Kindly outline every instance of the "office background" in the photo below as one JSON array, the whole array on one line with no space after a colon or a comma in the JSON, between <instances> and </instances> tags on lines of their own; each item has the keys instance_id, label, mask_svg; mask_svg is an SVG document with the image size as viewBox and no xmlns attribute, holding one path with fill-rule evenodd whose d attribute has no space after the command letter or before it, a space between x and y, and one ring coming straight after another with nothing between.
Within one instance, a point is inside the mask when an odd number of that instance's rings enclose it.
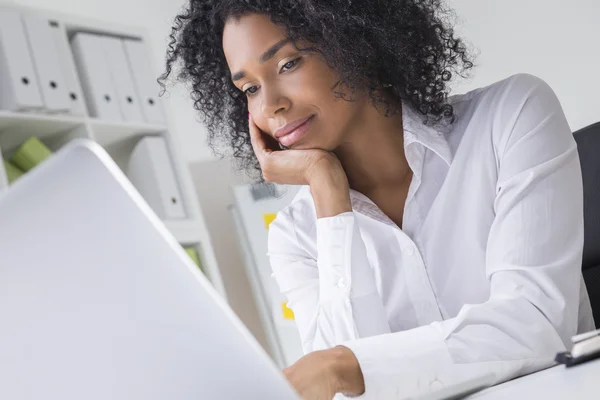
<instances>
[{"instance_id":1,"label":"office background","mask_svg":"<svg viewBox=\"0 0 600 400\"><path fill-rule=\"evenodd\" d=\"M497 81L517 72L526 72L539 76L552 86L562 103L573 131L600 120L600 83L597 78L600 64L600 52L598 48L600 29L597 18L600 13L600 2L596 0L576 0L569 2L562 0L451 0L447 3L456 10L458 17L457 33L465 38L479 54L472 77L455 85L455 92L459 93ZM181 147L181 153L190 167L209 229L230 304L262 344L266 343L243 264L243 257L238 245L233 221L226 205L234 202L229 186L243 182L244 177L232 173L227 162L216 160L205 144L203 127L198 123L184 88L178 87L170 90L165 102ZM6 0L2 2L42 8L125 25L134 24L147 30L156 71L162 71L165 46L173 17L183 4L183 0Z\"/></svg>"}]
</instances>

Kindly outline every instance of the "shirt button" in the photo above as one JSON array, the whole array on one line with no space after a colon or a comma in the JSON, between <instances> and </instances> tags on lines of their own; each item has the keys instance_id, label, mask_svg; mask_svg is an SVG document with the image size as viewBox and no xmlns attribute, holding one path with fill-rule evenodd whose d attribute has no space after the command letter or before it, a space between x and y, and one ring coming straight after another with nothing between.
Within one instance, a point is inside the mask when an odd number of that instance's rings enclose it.
<instances>
[{"instance_id":1,"label":"shirt button","mask_svg":"<svg viewBox=\"0 0 600 400\"><path fill-rule=\"evenodd\" d=\"M340 279L339 280L337 284L338 288L339 288L343 289L347 287L347 285L344 279L342 278Z\"/></svg>"},{"instance_id":2,"label":"shirt button","mask_svg":"<svg viewBox=\"0 0 600 400\"><path fill-rule=\"evenodd\" d=\"M406 248L405 247L404 251L408 256L412 256L415 252L415 251L414 247L411 246Z\"/></svg>"},{"instance_id":3,"label":"shirt button","mask_svg":"<svg viewBox=\"0 0 600 400\"><path fill-rule=\"evenodd\" d=\"M432 391L436 391L440 390L444 388L444 386L438 379L434 380L430 383L430 390Z\"/></svg>"}]
</instances>

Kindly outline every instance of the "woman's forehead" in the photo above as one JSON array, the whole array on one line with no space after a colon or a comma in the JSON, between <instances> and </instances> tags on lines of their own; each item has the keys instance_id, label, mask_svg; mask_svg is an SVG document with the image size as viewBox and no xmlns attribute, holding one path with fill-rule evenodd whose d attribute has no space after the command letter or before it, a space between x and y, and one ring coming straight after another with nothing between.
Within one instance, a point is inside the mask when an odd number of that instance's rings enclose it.
<instances>
[{"instance_id":1,"label":"woman's forehead","mask_svg":"<svg viewBox=\"0 0 600 400\"><path fill-rule=\"evenodd\" d=\"M271 22L267 16L260 14L251 14L236 18L231 18L226 21L223 34L223 49L228 63L232 72L241 68L246 62L251 61L259 62L261 55L278 43L285 39L286 33L284 28Z\"/></svg>"},{"instance_id":2,"label":"woman's forehead","mask_svg":"<svg viewBox=\"0 0 600 400\"><path fill-rule=\"evenodd\" d=\"M273 23L267 16L260 14L251 14L236 18L231 18L226 21L223 34L223 47L226 52L231 48L252 48L256 50L266 49L286 37L286 32L284 28Z\"/></svg>"}]
</instances>

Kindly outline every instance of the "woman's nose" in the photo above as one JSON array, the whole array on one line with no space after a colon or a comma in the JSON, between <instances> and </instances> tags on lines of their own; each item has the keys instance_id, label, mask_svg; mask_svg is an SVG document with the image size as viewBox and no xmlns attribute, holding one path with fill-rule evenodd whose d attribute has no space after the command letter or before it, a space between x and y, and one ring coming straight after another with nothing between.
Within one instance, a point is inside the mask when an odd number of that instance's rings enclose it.
<instances>
[{"instance_id":1,"label":"woman's nose","mask_svg":"<svg viewBox=\"0 0 600 400\"><path fill-rule=\"evenodd\" d=\"M265 116L271 118L282 111L289 109L291 102L289 99L277 90L263 90L263 94L262 111Z\"/></svg>"}]
</instances>

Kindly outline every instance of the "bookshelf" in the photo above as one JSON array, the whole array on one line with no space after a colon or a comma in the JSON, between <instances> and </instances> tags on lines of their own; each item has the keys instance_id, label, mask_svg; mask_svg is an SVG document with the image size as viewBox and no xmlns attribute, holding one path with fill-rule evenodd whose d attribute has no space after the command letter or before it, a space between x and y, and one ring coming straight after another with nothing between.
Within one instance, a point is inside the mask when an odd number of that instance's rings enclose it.
<instances>
[{"instance_id":1,"label":"bookshelf","mask_svg":"<svg viewBox=\"0 0 600 400\"><path fill-rule=\"evenodd\" d=\"M143 138L149 136L158 136L165 140L168 152L184 206L186 218L163 221L165 225L182 246L192 247L198 252L203 271L218 292L226 299L226 294L217 262L203 215L187 165L180 152L180 143L169 119L169 105L162 103L167 122L163 126L144 122L129 122L104 120L91 116L87 110L82 116L47 114L39 112L19 112L0 110L0 166L2 158L9 159L16 149L31 136L35 136L54 152L75 138L85 138L93 140L102 146L126 174L128 162L137 143ZM45 10L30 8L0 1L0 10L13 10L42 17L50 21L58 22L65 27L65 33L70 39L76 33L82 32L109 35L119 38L141 40L146 46L150 55L148 35L143 28L118 25ZM0 168L0 193L10 189L6 179L4 168ZM156 92L160 89L157 83Z\"/></svg>"}]
</instances>

